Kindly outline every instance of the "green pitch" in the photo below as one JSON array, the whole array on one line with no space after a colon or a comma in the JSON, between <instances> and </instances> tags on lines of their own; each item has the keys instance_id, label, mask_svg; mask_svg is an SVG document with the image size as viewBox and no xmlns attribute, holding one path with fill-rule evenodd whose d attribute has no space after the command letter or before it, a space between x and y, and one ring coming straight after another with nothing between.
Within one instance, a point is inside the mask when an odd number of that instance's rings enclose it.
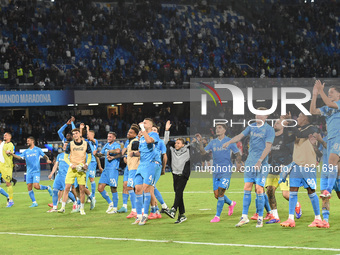
<instances>
[{"instance_id":1,"label":"green pitch","mask_svg":"<svg viewBox=\"0 0 340 255\"><path fill-rule=\"evenodd\" d=\"M174 220L164 215L162 219L154 220L149 220L145 226L131 225L134 220L126 219L127 213L106 215L107 203L96 191L97 206L93 211L89 210L89 204L85 205L86 216L71 214L72 204L66 205L66 214L46 213L50 208L46 205L52 201L47 191L34 191L39 206L35 208L29 208L31 202L27 192L26 184L18 183L14 188L14 207L5 209L6 203L5 198L0 197L0 237L1 243L0 254L111 254L115 253L124 254L226 254L261 254L265 253L286 254L308 254L312 253L327 254L335 254L340 253L340 245L336 240L340 229L339 217L340 202L334 193L331 200L330 229L319 229L306 227L314 220L313 210L305 190L301 189L299 193L299 200L302 206L303 213L302 218L296 221L296 229L281 228L278 224L264 225L262 229L255 228L255 221L251 221L248 225L238 228L233 227L241 217L243 193L243 178L235 178L231 179L231 186L227 194L230 199L237 201L233 216L228 216L228 205L225 206L219 223L209 223L215 214L216 202L212 192L212 178L197 178L194 173L187 184L184 196L186 211L187 221L181 224L174 224ZM157 186L168 206L172 205L174 196L172 188L172 175L168 173L160 179ZM277 191L278 211L282 222L288 218L288 203ZM278 248L277 246L292 247L333 248L338 250L312 250L289 248ZM121 192L122 188L122 176L119 176L119 209L122 204ZM255 194L253 193L249 216L255 212ZM254 245L254 247L234 246L235 244ZM43 185L52 185L52 181L42 181ZM145 241L123 240L124 238L133 239L142 239ZM219 246L215 244L229 244L233 246ZM275 246L271 248L259 246ZM127 207L130 211L130 201ZM1 186L6 190L5 184ZM99 240L93 237L101 237Z\"/></svg>"}]
</instances>

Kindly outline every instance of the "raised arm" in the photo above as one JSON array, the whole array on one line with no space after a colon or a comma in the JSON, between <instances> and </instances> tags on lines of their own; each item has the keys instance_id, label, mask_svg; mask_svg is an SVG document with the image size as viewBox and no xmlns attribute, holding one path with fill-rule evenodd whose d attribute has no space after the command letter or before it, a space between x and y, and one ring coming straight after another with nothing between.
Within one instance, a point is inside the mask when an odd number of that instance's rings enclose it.
<instances>
[{"instance_id":1,"label":"raised arm","mask_svg":"<svg viewBox=\"0 0 340 255\"><path fill-rule=\"evenodd\" d=\"M172 124L171 123L169 119L166 123L165 127L164 140L164 144L166 145L169 141L170 132L169 130Z\"/></svg>"},{"instance_id":2,"label":"raised arm","mask_svg":"<svg viewBox=\"0 0 340 255\"><path fill-rule=\"evenodd\" d=\"M313 93L311 102L310 107L310 113L314 115L321 115L321 113L320 109L316 108L316 103L317 97L319 93L318 92L318 88L315 84L313 88ZM315 83L316 83L321 81L317 81Z\"/></svg>"},{"instance_id":3,"label":"raised arm","mask_svg":"<svg viewBox=\"0 0 340 255\"><path fill-rule=\"evenodd\" d=\"M327 106L331 108L338 109L338 105L334 102L332 102L330 98L325 94L324 89L324 85L326 84L322 84L320 80L316 81L315 86L316 86L321 97L323 101Z\"/></svg>"}]
</instances>

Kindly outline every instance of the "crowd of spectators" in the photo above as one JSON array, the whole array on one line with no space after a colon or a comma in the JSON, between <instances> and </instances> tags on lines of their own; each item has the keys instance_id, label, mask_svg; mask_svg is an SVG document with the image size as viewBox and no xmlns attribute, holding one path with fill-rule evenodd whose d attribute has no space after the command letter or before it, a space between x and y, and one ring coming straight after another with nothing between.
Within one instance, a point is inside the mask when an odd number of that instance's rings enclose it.
<instances>
[{"instance_id":1,"label":"crowd of spectators","mask_svg":"<svg viewBox=\"0 0 340 255\"><path fill-rule=\"evenodd\" d=\"M72 114L76 119L74 123L78 128L81 123L89 125L90 129L94 130L96 138L105 140L109 131L113 131L117 133L117 138L121 139L125 138L130 127L133 123L137 124L143 121L147 117L153 118L156 124L160 129L160 134L163 135L166 121L169 120L173 123L172 128L172 135L177 136L185 136L189 135L189 117L179 114L173 114L169 107L164 107L156 111L143 110L142 108L135 108L129 113L125 112L123 116L116 115L106 116L106 109L97 108L93 115L89 116L76 115L77 111L73 112L68 110L62 109L53 112L54 114L49 114L53 111L46 111L42 108L32 109L30 112L30 119L24 115L20 118L16 115L10 113L2 115L0 121L0 134L9 131L13 134L13 139L15 143L21 145L25 144L26 139L29 135L35 137L39 145L44 144L48 141L61 141L57 133L60 128L66 123ZM64 135L71 130L71 124L64 130Z\"/></svg>"},{"instance_id":2,"label":"crowd of spectators","mask_svg":"<svg viewBox=\"0 0 340 255\"><path fill-rule=\"evenodd\" d=\"M50 89L131 88L181 88L187 85L190 78L195 77L338 77L339 47L338 35L340 31L337 2L329 0L305 4L303 0L287 5L275 0L267 14L253 12L253 22L246 20L240 15L224 7L208 6L162 5L160 0L138 1L134 4L129 4L119 1L109 7L95 4L87 0L59 0L52 2L30 0L24 1L1 1L0 21L1 25L0 44L1 57L0 61L1 81L8 88L15 88L19 84L33 84L38 88Z\"/></svg>"}]
</instances>

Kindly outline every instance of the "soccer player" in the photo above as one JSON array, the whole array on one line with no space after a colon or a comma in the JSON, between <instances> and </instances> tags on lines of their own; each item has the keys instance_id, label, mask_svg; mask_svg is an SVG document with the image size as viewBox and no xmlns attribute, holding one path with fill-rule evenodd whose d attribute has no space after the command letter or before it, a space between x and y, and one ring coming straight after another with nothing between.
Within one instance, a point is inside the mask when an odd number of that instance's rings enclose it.
<instances>
[{"instance_id":1,"label":"soccer player","mask_svg":"<svg viewBox=\"0 0 340 255\"><path fill-rule=\"evenodd\" d=\"M80 130L76 128L72 130L73 141L68 144L65 151L64 160L69 166L65 181L65 190L69 191L71 186L74 182L76 177L79 186L80 194L80 202L81 200L80 213L82 215L86 215L84 208L85 196L85 186L86 174L85 172L88 168L88 166L91 161L92 156L91 149L90 145L85 141L81 139ZM62 207L58 212L65 213L65 207L68 196L68 192L64 192L63 196Z\"/></svg>"},{"instance_id":2,"label":"soccer player","mask_svg":"<svg viewBox=\"0 0 340 255\"><path fill-rule=\"evenodd\" d=\"M117 187L118 181L119 171L118 171L121 154L121 148L119 144L115 142L116 136L116 132L109 132L107 136L107 142L104 146L101 151L105 158L105 166L100 178L98 186L98 191L107 202L109 205L106 211L107 214L112 214L117 213L118 197ZM105 190L106 185L109 185L111 190L112 196L112 201L109 196Z\"/></svg>"},{"instance_id":3,"label":"soccer player","mask_svg":"<svg viewBox=\"0 0 340 255\"><path fill-rule=\"evenodd\" d=\"M3 140L4 142L1 153L3 157L0 157L0 170L2 177L5 181L6 182L7 190L9 198L7 205L7 207L11 207L14 205L13 198L13 188L11 184L12 177L13 171L13 157L12 155L14 151L14 146L12 142L11 141L12 137L11 133L7 132L3 135L4 139Z\"/></svg>"},{"instance_id":4,"label":"soccer player","mask_svg":"<svg viewBox=\"0 0 340 255\"><path fill-rule=\"evenodd\" d=\"M313 95L310 107L310 112L315 115L320 115L325 117L327 126L327 144L323 144L326 149L324 154L323 165L327 167L322 167L321 184L321 197L323 201L323 216L324 220L320 227L329 228L328 218L329 220L329 200L332 191L337 179L339 163L339 156L340 150L339 146L340 140L339 136L340 132L339 126L340 124L340 88L336 86L331 86L328 92L328 97L324 91L324 83L323 85L319 79L315 83L313 90ZM319 94L326 105L320 108L316 108L316 99ZM321 143L324 141L318 139ZM325 158L325 153L328 158Z\"/></svg>"},{"instance_id":5,"label":"soccer player","mask_svg":"<svg viewBox=\"0 0 340 255\"><path fill-rule=\"evenodd\" d=\"M160 164L156 165L155 177L155 181L152 188L150 193L151 195L151 211L149 217L148 215L148 219L157 219L162 218L161 214L160 214L156 199L161 203L162 209L166 210L168 208L166 204L163 199L162 195L156 187L156 185L160 177L160 176L165 174L165 169L167 162L167 153L166 155L167 150L163 140L160 139L157 145L157 150L158 148L159 153L157 156L156 161L163 164ZM153 125L152 130L152 132L159 134L159 128L155 125ZM170 128L171 126L170 121L169 120L166 124L166 130Z\"/></svg>"},{"instance_id":6,"label":"soccer player","mask_svg":"<svg viewBox=\"0 0 340 255\"><path fill-rule=\"evenodd\" d=\"M153 187L157 165L161 164L161 162L156 161L158 153L157 145L159 141L159 137L157 133L152 132L153 120L149 118L145 118L143 122L139 123L140 129L141 127L142 136L139 143L139 152L136 152L137 156L140 155L140 163L137 170L135 177L136 208L137 214L137 219L133 224L145 225L148 218L148 214L151 200L151 196L150 192ZM144 213L142 216L142 208L144 208ZM144 205L143 202L143 191L144 193Z\"/></svg>"},{"instance_id":7,"label":"soccer player","mask_svg":"<svg viewBox=\"0 0 340 255\"><path fill-rule=\"evenodd\" d=\"M3 147L5 143L4 144L3 139L0 135L0 162L5 162L4 161L4 159L2 151L3 151ZM0 194L1 194L7 198L7 204L9 200L9 196L8 194L4 189L0 187ZM0 180L1 178L1 169L0 171ZM0 164L1 167L1 163Z\"/></svg>"},{"instance_id":8,"label":"soccer player","mask_svg":"<svg viewBox=\"0 0 340 255\"><path fill-rule=\"evenodd\" d=\"M127 134L127 139L121 153L123 155L127 154L123 161L127 164L124 172L123 187L123 206L118 211L119 213L123 213L127 212L127 204L128 198L130 195L131 207L131 213L126 218L132 218L137 216L135 202L136 204L136 199L134 189L134 180L135 176L139 163L140 159L139 157L135 157L134 152L138 152L139 142L138 136L139 130L138 124L132 124Z\"/></svg>"},{"instance_id":9,"label":"soccer player","mask_svg":"<svg viewBox=\"0 0 340 255\"><path fill-rule=\"evenodd\" d=\"M67 122L67 123L62 126L58 131L59 132L57 132L60 138L63 143L66 141L71 141L72 139L72 134L70 133L66 134L66 138L63 134L63 131L68 127L66 126L70 125L72 126L72 130L76 128L74 124L75 119L72 115L71 117Z\"/></svg>"},{"instance_id":10,"label":"soccer player","mask_svg":"<svg viewBox=\"0 0 340 255\"><path fill-rule=\"evenodd\" d=\"M97 164L96 160L95 155L97 152L98 144L98 140L94 138L96 133L92 130L90 130L88 125L86 125L87 133L86 131L87 137L87 139L85 139L89 144L91 148L92 154L92 156L90 164L86 173L86 187L87 185L88 180L90 180L91 186L91 195L90 193L91 205L90 210L94 209L96 201L95 196L96 187L95 178L97 168Z\"/></svg>"},{"instance_id":11,"label":"soccer player","mask_svg":"<svg viewBox=\"0 0 340 255\"><path fill-rule=\"evenodd\" d=\"M43 152L41 148L35 146L35 138L31 136L27 138L27 145L30 147L27 149L19 156L12 153L13 157L20 159L24 159L26 162L26 170L27 168L26 180L29 196L32 201L32 205L29 207L37 207L38 205L35 198L34 194L33 187L37 190L47 190L52 197L52 191L51 186L39 185L40 179L40 173L41 169L40 164L40 157L44 157L48 165L52 163L48 156Z\"/></svg>"},{"instance_id":12,"label":"soccer player","mask_svg":"<svg viewBox=\"0 0 340 255\"><path fill-rule=\"evenodd\" d=\"M48 177L50 180L56 171L58 168L58 172L54 181L53 186L53 192L52 197L53 207L48 211L46 212L50 213L53 212L57 212L57 208L59 200L59 197L58 192L60 192L60 196L62 196L64 190L65 193L65 182L66 176L69 166L65 161L64 159L65 155L65 151L67 147L68 143L68 141L66 141L63 146L63 152L58 155L56 161L50 174ZM72 192L69 192L69 196L74 203L75 199L75 198Z\"/></svg>"},{"instance_id":13,"label":"soccer player","mask_svg":"<svg viewBox=\"0 0 340 255\"><path fill-rule=\"evenodd\" d=\"M292 159L292 155L293 147L292 143L287 143L284 132L284 127L282 124L283 118L279 118L274 125L275 134L275 138L273 144L271 148L271 152L269 156L270 165L271 165L267 178L266 182L267 194L272 214L269 215L269 221L266 222L266 224L279 223L280 221L277 208L277 204L275 194L277 188L279 187L282 192L282 196L289 202L289 178L287 178L285 183L277 184L280 178L280 174L282 167L287 165L291 163ZM301 216L302 212L301 207L298 201L294 211L298 220Z\"/></svg>"},{"instance_id":14,"label":"soccer player","mask_svg":"<svg viewBox=\"0 0 340 255\"><path fill-rule=\"evenodd\" d=\"M222 211L225 203L229 204L229 210L228 215L231 216L233 212L236 202L231 200L225 195L225 191L229 188L232 172L231 151L236 155L236 159L239 165L241 162L241 156L237 147L235 143L226 148L223 148L223 144L231 140L230 138L225 135L227 128L226 124L216 124L216 133L217 137L209 142L205 148L203 148L202 137L200 134L196 134L196 137L200 144L200 149L201 155L205 155L209 152L212 152L213 162L212 170L213 174L213 188L215 197L218 201L217 202L216 216L210 221L212 223L219 222Z\"/></svg>"},{"instance_id":15,"label":"soccer player","mask_svg":"<svg viewBox=\"0 0 340 255\"><path fill-rule=\"evenodd\" d=\"M285 173L290 172L289 185L290 183L289 212L289 217L287 221L280 223L281 227L295 227L294 212L296 204L297 204L299 187L303 186L307 191L313 207L315 218L313 222L307 227L316 227L321 221L319 203L319 199L315 192L316 188L316 160L317 156L321 156L321 153L316 146L317 142L316 136L317 128L311 124L311 117L300 113L297 119L297 123L298 127L291 127L289 128L292 133L292 135L286 137L285 139L287 143L294 142L293 157L293 162L283 168ZM283 174L278 183L285 182L285 178ZM291 119L290 113L283 117L286 119Z\"/></svg>"},{"instance_id":16,"label":"soccer player","mask_svg":"<svg viewBox=\"0 0 340 255\"><path fill-rule=\"evenodd\" d=\"M250 135L249 148L249 154L245 163L244 180L245 184L244 189L243 207L242 216L236 227L240 227L245 224L249 223L248 214L249 206L251 202L251 191L254 183L255 187L257 200L256 207L259 214L256 227L263 227L263 216L265 200L264 195L264 189L267 173L268 175L268 157L275 135L275 131L266 121L269 115L255 115L256 122L250 125L241 133L224 144L223 147L226 148L230 145L239 141L244 137ZM258 110L268 110L263 107L259 107Z\"/></svg>"}]
</instances>

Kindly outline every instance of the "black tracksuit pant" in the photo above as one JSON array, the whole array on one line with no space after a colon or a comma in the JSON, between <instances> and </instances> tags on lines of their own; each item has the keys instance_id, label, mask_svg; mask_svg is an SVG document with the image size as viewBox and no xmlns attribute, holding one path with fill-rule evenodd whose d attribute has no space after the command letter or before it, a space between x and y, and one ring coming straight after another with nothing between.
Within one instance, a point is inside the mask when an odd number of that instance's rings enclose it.
<instances>
[{"instance_id":1,"label":"black tracksuit pant","mask_svg":"<svg viewBox=\"0 0 340 255\"><path fill-rule=\"evenodd\" d=\"M173 183L175 195L175 198L173 206L176 210L176 212L178 207L180 215L185 213L185 208L183 198L183 193L188 180L185 176L173 174Z\"/></svg>"}]
</instances>

